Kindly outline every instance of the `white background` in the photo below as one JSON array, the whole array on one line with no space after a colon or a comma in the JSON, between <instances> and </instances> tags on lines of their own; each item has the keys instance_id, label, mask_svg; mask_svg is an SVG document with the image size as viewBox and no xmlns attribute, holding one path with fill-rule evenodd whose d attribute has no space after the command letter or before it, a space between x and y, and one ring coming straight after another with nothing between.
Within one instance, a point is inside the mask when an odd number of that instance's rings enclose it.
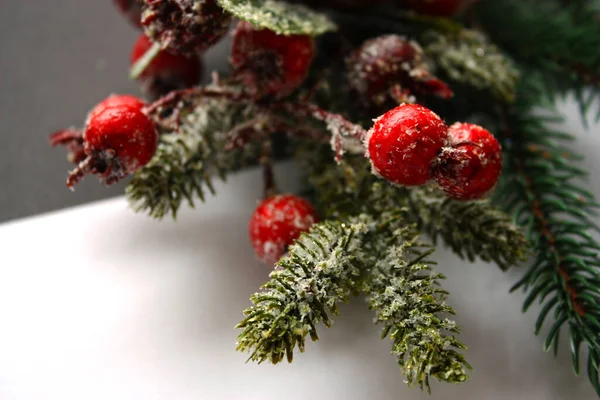
<instances>
[{"instance_id":1,"label":"white background","mask_svg":"<svg viewBox=\"0 0 600 400\"><path fill-rule=\"evenodd\" d=\"M461 385L434 384L432 396L406 387L386 339L381 341L362 297L343 307L332 329L320 328L321 341L307 344L306 354L298 354L293 364L269 365L245 364L247 355L234 352L236 332L233 327L242 317L241 311L249 305L249 297L267 277L268 268L255 261L245 233L248 219L260 194L260 175L254 170L233 176L226 185L217 185L218 195L196 209L183 209L177 222L152 220L129 210L124 199L111 200L0 226L0 399L89 399L374 399L587 399L596 398L585 376L576 379L571 370L565 330L559 359L542 352L542 338L532 335L537 309L521 315L522 293L508 295L508 289L523 272L519 269L503 273L493 265L464 263L442 248L437 253L438 269L449 277L443 286L451 292L449 301L455 308L463 333L459 336L469 347L465 355L474 368L471 380ZM573 147L589 156L584 165L592 171L600 171L600 133L590 130ZM293 188L294 175L286 165L277 169L280 181ZM592 173L589 186L600 198L600 180ZM569 124L573 131L582 131L577 116ZM567 106L567 113L575 115L574 107Z\"/></svg>"}]
</instances>

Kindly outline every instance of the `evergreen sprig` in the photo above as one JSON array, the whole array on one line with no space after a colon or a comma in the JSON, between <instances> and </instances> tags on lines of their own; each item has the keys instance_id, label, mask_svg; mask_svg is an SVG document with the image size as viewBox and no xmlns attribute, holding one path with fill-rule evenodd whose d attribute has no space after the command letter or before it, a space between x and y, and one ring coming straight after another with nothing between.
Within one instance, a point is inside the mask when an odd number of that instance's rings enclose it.
<instances>
[{"instance_id":1,"label":"evergreen sprig","mask_svg":"<svg viewBox=\"0 0 600 400\"><path fill-rule=\"evenodd\" d=\"M526 260L529 253L528 244L522 232L514 225L512 218L495 206L488 200L458 201L447 198L442 192L432 187L410 189L408 203L411 211L410 215L414 215L419 228L423 232L428 234L435 244L439 238L458 255L473 262L477 257L487 262L494 261L501 269L505 270Z\"/></svg>"},{"instance_id":2,"label":"evergreen sprig","mask_svg":"<svg viewBox=\"0 0 600 400\"><path fill-rule=\"evenodd\" d=\"M429 379L431 375L442 382L459 383L468 379L467 371L472 368L466 361L464 355L457 351L467 348L453 335L459 333L459 329L455 322L443 317L444 314L454 314L454 310L444 302L447 292L440 288L438 281L444 279L443 275L432 271L427 256L434 251L431 247L420 242L413 228L409 226L398 226L397 222L391 221L385 230L387 231L383 238L379 235L377 243L372 244L376 248L373 271L364 286L370 308L376 312L376 322L383 324L382 339L389 336L392 341L392 354L398 357L398 362L409 384L415 383L430 390Z\"/></svg>"},{"instance_id":3,"label":"evergreen sprig","mask_svg":"<svg viewBox=\"0 0 600 400\"><path fill-rule=\"evenodd\" d=\"M256 146L248 146L243 150L224 151L228 139L227 133L237 124L249 118L252 113L251 108L235 106L223 101L213 100L205 100L185 116L178 131L162 135L156 154L150 163L137 172L126 188L127 197L135 211L145 211L152 217L160 219L169 214L175 217L183 201L194 207L195 197L203 201L207 193L215 194L212 182L214 174L225 180L226 173L243 165L245 161L256 157Z\"/></svg>"},{"instance_id":4,"label":"evergreen sprig","mask_svg":"<svg viewBox=\"0 0 600 400\"><path fill-rule=\"evenodd\" d=\"M564 149L563 143L573 138L568 134L552 129L551 125L561 119L554 110L545 110L545 117L535 107L535 100L526 97L528 87L524 87L520 103L502 116L506 125L503 137L505 153L505 174L499 193L498 201L514 214L516 221L527 229L527 235L535 253L535 260L522 278L512 289L523 289L528 293L523 308L525 312L536 300L543 305L535 326L536 335L540 333L547 318L553 319L545 343L545 349L557 353L561 328L567 327L574 372L580 374L580 349L583 344L588 349L587 372L592 385L600 396L599 364L600 360L600 341L598 334L600 327L600 259L598 255L600 245L590 234L596 227L591 218L598 205L590 193L577 184L577 180L585 175L584 171L572 164L580 158Z\"/></svg>"},{"instance_id":5,"label":"evergreen sprig","mask_svg":"<svg viewBox=\"0 0 600 400\"><path fill-rule=\"evenodd\" d=\"M539 75L536 79L540 85L533 89L539 91L541 95L551 99L567 93L574 92L583 113L586 114L594 100L600 96L600 54L597 50L600 45L600 25L597 20L597 11L582 2L567 2L552 0L534 1L506 0L482 2L476 9L478 21L482 23L485 30L498 45L509 52L525 71L529 72L533 71ZM600 119L600 108L596 115ZM592 90L586 91L586 86Z\"/></svg>"},{"instance_id":6,"label":"evergreen sprig","mask_svg":"<svg viewBox=\"0 0 600 400\"><path fill-rule=\"evenodd\" d=\"M416 223L421 231L428 234L434 242L439 238L458 255L471 261L478 257L485 261L493 261L503 269L524 261L529 253L528 244L520 228L514 224L509 216L487 200L469 201L458 201L449 199L438 191L430 187L405 188L394 186L378 178L371 173L369 163L363 157L347 155L340 166L332 165L329 158L331 151L324 146L320 151L312 147L298 153L304 170L308 171L310 184L314 186L318 204L323 214L331 218L340 218L361 213L376 215L406 207L410 209L407 218Z\"/></svg>"},{"instance_id":7,"label":"evergreen sprig","mask_svg":"<svg viewBox=\"0 0 600 400\"><path fill-rule=\"evenodd\" d=\"M250 297L254 305L244 311L245 319L236 326L243 330L238 337L238 350L251 352L249 360L260 362L269 361L276 364L286 358L291 363L296 346L303 353L307 335L314 341L318 339L316 327L320 322L331 327L331 315L337 315L339 302L348 302L351 295L363 290L368 294L370 307L376 311L377 321L384 324L383 337L389 336L393 339L392 353L396 355L407 381L429 389L430 375L441 381L458 383L467 379L466 370L471 368L459 351L465 346L451 335L460 332L454 322L442 318L442 314L454 314L453 309L443 303L446 293L436 285L443 275L432 273L425 259L432 251L417 240L418 236L410 223L406 223L405 212L393 213L389 211L375 217L364 214L341 221L327 221L317 224L290 247L289 254L281 259L260 292Z\"/></svg>"},{"instance_id":8,"label":"evergreen sprig","mask_svg":"<svg viewBox=\"0 0 600 400\"><path fill-rule=\"evenodd\" d=\"M427 32L423 37L424 49L426 53L434 62L437 68L441 69L451 80L488 92L501 102L512 103L515 99L519 73L511 60L481 32L474 30L464 29L454 34L443 33L435 30Z\"/></svg>"},{"instance_id":9,"label":"evergreen sprig","mask_svg":"<svg viewBox=\"0 0 600 400\"><path fill-rule=\"evenodd\" d=\"M304 234L289 248L289 254L278 262L267 283L251 297L253 305L244 311L245 317L236 327L243 330L238 337L237 350L252 352L249 359L253 361L278 363L286 356L288 361L292 362L295 346L303 353L305 346L305 339L308 334L313 341L318 340L317 325L322 322L325 326L331 326L331 315L338 315L338 302L347 302L352 294L358 294L365 267L362 262L363 237L366 232L366 217L359 217L346 222L336 221L325 221L314 225L310 232Z\"/></svg>"},{"instance_id":10,"label":"evergreen sprig","mask_svg":"<svg viewBox=\"0 0 600 400\"><path fill-rule=\"evenodd\" d=\"M293 4L284 0L217 0L221 7L238 18L259 27L265 28L281 34L290 35L295 34L317 36L329 31L333 31L337 29L336 25L326 15L313 10L301 4Z\"/></svg>"}]
</instances>

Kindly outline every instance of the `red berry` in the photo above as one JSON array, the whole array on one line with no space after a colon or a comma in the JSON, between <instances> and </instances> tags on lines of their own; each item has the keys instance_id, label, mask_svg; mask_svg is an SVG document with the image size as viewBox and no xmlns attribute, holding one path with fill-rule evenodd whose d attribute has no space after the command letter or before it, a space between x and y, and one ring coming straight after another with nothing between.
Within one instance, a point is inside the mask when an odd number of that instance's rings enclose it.
<instances>
[{"instance_id":1,"label":"red berry","mask_svg":"<svg viewBox=\"0 0 600 400\"><path fill-rule=\"evenodd\" d=\"M453 16L466 6L469 0L408 0L409 7L420 13L432 16L449 17Z\"/></svg>"},{"instance_id":2,"label":"red berry","mask_svg":"<svg viewBox=\"0 0 600 400\"><path fill-rule=\"evenodd\" d=\"M128 18L133 25L141 29L141 7L137 0L114 0L115 5L126 18Z\"/></svg>"},{"instance_id":3,"label":"red berry","mask_svg":"<svg viewBox=\"0 0 600 400\"><path fill-rule=\"evenodd\" d=\"M431 166L436 157L447 142L447 127L440 117L430 110L420 105L412 104L402 104L386 113L377 119L367 135L367 150L374 172L383 178L395 184L410 186L422 185L431 179Z\"/></svg>"},{"instance_id":4,"label":"red berry","mask_svg":"<svg viewBox=\"0 0 600 400\"><path fill-rule=\"evenodd\" d=\"M189 54L205 50L220 40L227 32L232 18L230 14L226 13L216 0L142 0L142 7L143 12L141 22L145 32L152 40L161 43L162 48L176 54Z\"/></svg>"},{"instance_id":5,"label":"red berry","mask_svg":"<svg viewBox=\"0 0 600 400\"><path fill-rule=\"evenodd\" d=\"M67 181L67 186L72 187L85 175L90 173L98 175L101 181L107 185L114 183L140 168L149 162L156 151L158 139L158 134L154 123L143 111L144 102L134 97L126 95L122 96L112 95L94 108L88 115L82 138L83 149L85 156L74 171L72 171ZM64 138L61 142L54 140L56 144L70 145ZM73 135L71 142L77 143L77 138Z\"/></svg>"},{"instance_id":6,"label":"red berry","mask_svg":"<svg viewBox=\"0 0 600 400\"><path fill-rule=\"evenodd\" d=\"M448 129L449 147L444 148L433 167L433 175L439 186L449 197L460 200L480 199L495 186L501 173L502 165L502 157L501 146L492 134L481 126L465 123L456 123Z\"/></svg>"},{"instance_id":7,"label":"red berry","mask_svg":"<svg viewBox=\"0 0 600 400\"><path fill-rule=\"evenodd\" d=\"M318 220L315 211L309 202L294 195L286 194L271 197L261 202L254 212L249 223L249 234L252 245L257 255L262 261L272 264L278 261L287 249L302 232L307 231Z\"/></svg>"},{"instance_id":8,"label":"red berry","mask_svg":"<svg viewBox=\"0 0 600 400\"><path fill-rule=\"evenodd\" d=\"M430 94L446 99L452 97L453 93L445 83L430 74L424 59L423 51L417 43L400 36L392 34L378 37L366 41L346 59L346 64L348 79L351 88L366 108L378 112L389 109L404 102L417 102L415 96L419 97Z\"/></svg>"},{"instance_id":9,"label":"red berry","mask_svg":"<svg viewBox=\"0 0 600 400\"><path fill-rule=\"evenodd\" d=\"M195 85L199 83L201 75L202 65L200 59L197 55L186 55L174 54L164 51L160 51L151 61L140 75L138 79L142 84L142 89L146 95L156 98L174 90L184 89ZM142 34L135 43L131 53L130 61L132 65L142 57L151 47L152 43L146 35Z\"/></svg>"},{"instance_id":10,"label":"red berry","mask_svg":"<svg viewBox=\"0 0 600 400\"><path fill-rule=\"evenodd\" d=\"M264 29L258 29L246 22L242 21L237 26L233 34L233 38L231 62L235 70L235 74L242 79L250 92L258 96L268 95L279 96L288 95L302 83L308 73L314 54L314 41L310 36L300 35L280 35L272 31Z\"/></svg>"},{"instance_id":11,"label":"red berry","mask_svg":"<svg viewBox=\"0 0 600 400\"><path fill-rule=\"evenodd\" d=\"M88 120L95 114L104 110L108 108L114 107L118 107L129 106L136 108L141 108L145 106L144 101L137 97L132 95L123 95L111 94L104 100L95 106L88 114Z\"/></svg>"}]
</instances>

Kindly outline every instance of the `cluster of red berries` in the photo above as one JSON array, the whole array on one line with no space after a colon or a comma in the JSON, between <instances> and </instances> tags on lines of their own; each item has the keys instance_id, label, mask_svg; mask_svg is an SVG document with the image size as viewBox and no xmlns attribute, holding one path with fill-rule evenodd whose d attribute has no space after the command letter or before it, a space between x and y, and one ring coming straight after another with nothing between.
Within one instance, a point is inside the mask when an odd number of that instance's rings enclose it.
<instances>
[{"instance_id":1,"label":"cluster of red berries","mask_svg":"<svg viewBox=\"0 0 600 400\"><path fill-rule=\"evenodd\" d=\"M414 104L403 104L389 111L377 119L367 135L366 142L367 151L374 173L395 184L407 186L424 185L433 178L448 197L461 200L480 199L496 185L502 169L502 159L501 146L492 134L481 126L465 123L457 123L448 127L441 118L432 111L420 105Z\"/></svg>"},{"instance_id":2,"label":"cluster of red berries","mask_svg":"<svg viewBox=\"0 0 600 400\"><path fill-rule=\"evenodd\" d=\"M422 106L414 104L402 104L378 118L367 136L367 150L374 172L393 183L408 186L425 184L433 178L450 197L458 199L472 199L481 197L495 185L501 170L501 154L499 144L487 130L476 125L457 123L448 128L436 114ZM174 90L193 86L199 82L202 65L198 53L220 40L225 34L232 18L213 0L114 0L120 10L145 31L138 39L132 50L131 63L135 63L149 51L153 41L160 43L162 48L138 77L146 94L155 98ZM51 134L51 144L67 145L70 158L77 166L69 175L67 186L72 187L88 173L97 175L104 184L112 184L144 166L151 160L157 148L158 134L154 121L146 114L144 102L136 97L125 95L112 95L90 110L83 131L68 129ZM371 104L383 107L391 102L414 101L414 95L431 94L446 98L453 94L445 84L430 74L423 61L422 50L413 42L394 34L367 41L348 58L348 72L352 89ZM314 56L315 46L312 37L300 35L280 35L242 21L238 23L233 35L231 62L234 69L233 78L244 85L245 89L257 99L285 97L301 85L307 75ZM269 263L275 263L299 235L317 222L316 212L307 201L293 195L275 195L264 200L254 212L249 225L251 242L259 258ZM465 2L432 0L407 3L419 11L432 14L453 14ZM353 6L371 2L344 0L335 0L335 6Z\"/></svg>"}]
</instances>

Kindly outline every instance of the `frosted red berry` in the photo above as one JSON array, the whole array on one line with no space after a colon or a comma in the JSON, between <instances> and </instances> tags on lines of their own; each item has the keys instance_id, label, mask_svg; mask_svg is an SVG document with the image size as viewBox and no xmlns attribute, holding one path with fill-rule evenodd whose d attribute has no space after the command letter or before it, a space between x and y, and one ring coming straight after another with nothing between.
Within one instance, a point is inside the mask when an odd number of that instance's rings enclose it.
<instances>
[{"instance_id":1,"label":"frosted red berry","mask_svg":"<svg viewBox=\"0 0 600 400\"><path fill-rule=\"evenodd\" d=\"M432 111L420 105L414 104L402 104L379 117L369 131L366 138L367 151L374 173L391 182L396 184L409 186L422 185L431 179L431 166L436 157L447 143L447 127L440 117Z\"/></svg>"},{"instance_id":2,"label":"frosted red berry","mask_svg":"<svg viewBox=\"0 0 600 400\"><path fill-rule=\"evenodd\" d=\"M156 98L166 94L174 90L184 89L198 84L201 78L202 64L198 55L194 54L190 55L174 54L164 51L160 51L145 68L138 78L142 86L142 91L148 96L152 98ZM133 47L130 58L131 65L138 61L152 46L152 42L146 35L142 34L138 38Z\"/></svg>"},{"instance_id":3,"label":"frosted red berry","mask_svg":"<svg viewBox=\"0 0 600 400\"><path fill-rule=\"evenodd\" d=\"M71 146L71 150L83 150L78 159L79 163L76 169L72 171L67 180L67 186L72 187L88 173L97 175L103 183L108 184L114 183L140 168L149 162L157 149L158 134L154 123L143 111L144 103L135 97L126 95L122 96L112 95L92 109L88 115L83 134L78 136L76 130L65 130L51 135L51 143Z\"/></svg>"},{"instance_id":4,"label":"frosted red berry","mask_svg":"<svg viewBox=\"0 0 600 400\"><path fill-rule=\"evenodd\" d=\"M161 43L162 48L176 54L189 54L205 50L223 38L227 32L232 18L230 14L226 13L216 0L142 0L142 16L141 23L145 32L153 41Z\"/></svg>"},{"instance_id":5,"label":"frosted red berry","mask_svg":"<svg viewBox=\"0 0 600 400\"><path fill-rule=\"evenodd\" d=\"M135 26L139 28L141 27L141 7L140 3L136 0L114 0L115 5L124 16Z\"/></svg>"},{"instance_id":6,"label":"frosted red berry","mask_svg":"<svg viewBox=\"0 0 600 400\"><path fill-rule=\"evenodd\" d=\"M96 105L88 114L88 119L99 112L103 111L108 108L129 106L135 108L141 108L145 106L145 102L141 99L135 96L131 95L127 95L111 94L105 99Z\"/></svg>"},{"instance_id":7,"label":"frosted red berry","mask_svg":"<svg viewBox=\"0 0 600 400\"><path fill-rule=\"evenodd\" d=\"M405 102L413 103L423 96L433 95L446 99L452 97L453 93L449 87L442 81L431 75L424 60L424 53L420 46L415 42L398 35L390 34L367 40L346 59L346 68L349 85L366 108L378 113Z\"/></svg>"},{"instance_id":8,"label":"frosted red berry","mask_svg":"<svg viewBox=\"0 0 600 400\"><path fill-rule=\"evenodd\" d=\"M502 157L501 146L492 134L481 126L465 123L456 123L448 129L449 146L444 148L437 159L433 169L433 176L440 187L449 197L460 200L478 199L486 195L496 184L500 176L502 167Z\"/></svg>"},{"instance_id":9,"label":"frosted red berry","mask_svg":"<svg viewBox=\"0 0 600 400\"><path fill-rule=\"evenodd\" d=\"M277 96L284 96L289 94L301 84L307 76L314 54L314 41L310 36L300 35L280 35L272 31L264 29L258 29L246 22L242 21L237 25L233 34L231 61L236 76L243 81L250 92L258 96L268 95Z\"/></svg>"},{"instance_id":10,"label":"frosted red berry","mask_svg":"<svg viewBox=\"0 0 600 400\"><path fill-rule=\"evenodd\" d=\"M471 0L408 0L408 6L412 9L420 13L431 16L450 17L455 15L465 7Z\"/></svg>"},{"instance_id":11,"label":"frosted red berry","mask_svg":"<svg viewBox=\"0 0 600 400\"><path fill-rule=\"evenodd\" d=\"M252 245L259 259L266 263L273 264L279 260L286 250L301 233L309 230L312 225L318 221L317 214L309 202L297 196L289 194L284 194L271 197L261 202L254 212L249 223L249 234Z\"/></svg>"}]
</instances>

